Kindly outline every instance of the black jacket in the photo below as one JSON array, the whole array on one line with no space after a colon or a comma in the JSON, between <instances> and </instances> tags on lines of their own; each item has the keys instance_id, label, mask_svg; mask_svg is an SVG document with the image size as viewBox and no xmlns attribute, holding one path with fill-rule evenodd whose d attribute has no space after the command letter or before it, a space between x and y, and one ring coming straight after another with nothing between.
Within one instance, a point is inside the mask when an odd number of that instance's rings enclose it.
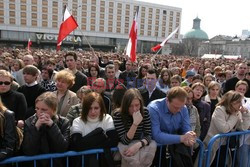
<instances>
[{"instance_id":1,"label":"black jacket","mask_svg":"<svg viewBox=\"0 0 250 167\"><path fill-rule=\"evenodd\" d=\"M4 131L3 138L0 134L0 161L8 157L12 156L16 145L17 136L16 135L16 130L15 119L14 112L7 110L4 114Z\"/></svg>"},{"instance_id":2,"label":"black jacket","mask_svg":"<svg viewBox=\"0 0 250 167\"><path fill-rule=\"evenodd\" d=\"M0 94L1 98L1 99L3 103L7 108L15 113L15 119L16 121L21 120L25 120L25 113L27 109L27 104L25 96L21 93L16 91L9 90L11 91L9 91L5 93Z\"/></svg>"},{"instance_id":3,"label":"black jacket","mask_svg":"<svg viewBox=\"0 0 250 167\"><path fill-rule=\"evenodd\" d=\"M149 97L149 93L147 89L145 87L144 89L140 89L140 92L144 101L144 105L146 108L148 104L152 101L158 99L165 98L166 96L166 94L157 88L156 87L152 94L150 98Z\"/></svg>"},{"instance_id":4,"label":"black jacket","mask_svg":"<svg viewBox=\"0 0 250 167\"><path fill-rule=\"evenodd\" d=\"M49 127L44 126L39 129L39 131L36 129L35 124L37 120L38 119L36 115L33 115L25 121L24 130L24 137L22 145L22 149L24 154L27 155L33 155L44 154L60 152L64 152L68 150L69 139L70 135L70 125L69 121L65 118L61 116L57 115L57 116L53 118L53 126ZM48 162L46 161L41 161L39 166L46 166ZM54 166L62 166L61 162L59 161L55 161L56 165Z\"/></svg>"}]
</instances>

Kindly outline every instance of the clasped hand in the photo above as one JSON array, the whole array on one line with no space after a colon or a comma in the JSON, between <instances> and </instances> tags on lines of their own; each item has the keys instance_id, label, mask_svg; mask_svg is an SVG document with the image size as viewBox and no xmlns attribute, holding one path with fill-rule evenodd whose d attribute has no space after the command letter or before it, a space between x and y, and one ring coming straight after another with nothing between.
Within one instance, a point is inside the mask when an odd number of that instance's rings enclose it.
<instances>
[{"instance_id":1,"label":"clasped hand","mask_svg":"<svg viewBox=\"0 0 250 167\"><path fill-rule=\"evenodd\" d=\"M37 121L35 125L38 130L39 130L42 125L45 125L51 127L53 123L53 121L50 116L49 114L43 113L41 114L40 114Z\"/></svg>"},{"instance_id":2,"label":"clasped hand","mask_svg":"<svg viewBox=\"0 0 250 167\"><path fill-rule=\"evenodd\" d=\"M187 146L193 146L195 144L196 140L196 133L192 131L188 131L185 135L181 135L181 142L185 144Z\"/></svg>"}]
</instances>

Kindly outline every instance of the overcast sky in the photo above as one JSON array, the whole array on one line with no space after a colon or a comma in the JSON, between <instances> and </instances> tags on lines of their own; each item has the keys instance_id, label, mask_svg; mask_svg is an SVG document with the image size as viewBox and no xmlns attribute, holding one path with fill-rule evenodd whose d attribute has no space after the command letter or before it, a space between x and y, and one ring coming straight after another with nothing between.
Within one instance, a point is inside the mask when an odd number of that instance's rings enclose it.
<instances>
[{"instance_id":1,"label":"overcast sky","mask_svg":"<svg viewBox=\"0 0 250 167\"><path fill-rule=\"evenodd\" d=\"M197 15L201 20L201 29L205 31L208 35L210 39L211 38L217 35L231 35L229 36L241 35L243 29L250 30L250 0L191 0L138 0L142 1L159 4L182 8L181 34L184 34L191 29L193 24L193 20Z\"/></svg>"}]
</instances>

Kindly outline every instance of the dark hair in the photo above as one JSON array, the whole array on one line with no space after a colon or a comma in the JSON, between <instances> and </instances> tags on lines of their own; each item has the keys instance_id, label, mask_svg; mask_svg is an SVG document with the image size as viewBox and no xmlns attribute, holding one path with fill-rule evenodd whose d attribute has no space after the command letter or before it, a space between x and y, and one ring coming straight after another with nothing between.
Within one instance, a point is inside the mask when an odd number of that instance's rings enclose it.
<instances>
[{"instance_id":1,"label":"dark hair","mask_svg":"<svg viewBox=\"0 0 250 167\"><path fill-rule=\"evenodd\" d=\"M113 92L112 97L113 109L119 108L121 106L122 100L127 89L125 85L121 84L120 84L116 86Z\"/></svg>"},{"instance_id":2,"label":"dark hair","mask_svg":"<svg viewBox=\"0 0 250 167\"><path fill-rule=\"evenodd\" d=\"M147 73L150 74L155 74L157 79L158 77L158 71L157 73L156 69L151 68L149 69L148 69Z\"/></svg>"},{"instance_id":3,"label":"dark hair","mask_svg":"<svg viewBox=\"0 0 250 167\"><path fill-rule=\"evenodd\" d=\"M99 77L100 71L100 70L99 66L95 63L93 64L89 64L89 68L88 69L89 73L89 77L92 77L90 72L91 70L91 68L95 68L97 71L97 77Z\"/></svg>"},{"instance_id":4,"label":"dark hair","mask_svg":"<svg viewBox=\"0 0 250 167\"><path fill-rule=\"evenodd\" d=\"M164 68L161 70L160 77L160 86L164 86L162 85L165 84L169 86L170 86L170 79L172 76L172 75L171 71L166 68ZM166 82L164 82L163 77L164 77L164 73L168 72L166 73L168 73L168 78Z\"/></svg>"},{"instance_id":5,"label":"dark hair","mask_svg":"<svg viewBox=\"0 0 250 167\"><path fill-rule=\"evenodd\" d=\"M195 74L197 75L193 76L193 81L196 79L201 80L203 83L203 77L199 74Z\"/></svg>"},{"instance_id":6,"label":"dark hair","mask_svg":"<svg viewBox=\"0 0 250 167\"><path fill-rule=\"evenodd\" d=\"M105 116L106 112L106 110L104 102L102 97L99 93L93 92L87 94L86 95L83 99L82 102L82 107L81 118L86 124L88 115L91 105L94 104L92 103L96 101L100 106L101 111L100 112L99 120L102 121L104 116Z\"/></svg>"},{"instance_id":7,"label":"dark hair","mask_svg":"<svg viewBox=\"0 0 250 167\"><path fill-rule=\"evenodd\" d=\"M49 76L50 80L53 74L53 70L52 69L48 69L47 66L43 66L42 70L46 70L48 72Z\"/></svg>"},{"instance_id":8,"label":"dark hair","mask_svg":"<svg viewBox=\"0 0 250 167\"><path fill-rule=\"evenodd\" d=\"M144 69L148 70L148 66L146 65L142 65L139 69L137 78L140 79L142 79L143 78L142 73L142 69Z\"/></svg>"},{"instance_id":9,"label":"dark hair","mask_svg":"<svg viewBox=\"0 0 250 167\"><path fill-rule=\"evenodd\" d=\"M73 56L75 61L77 60L77 54L75 52L71 51L69 52L67 52L65 56L65 60L68 56Z\"/></svg>"},{"instance_id":10,"label":"dark hair","mask_svg":"<svg viewBox=\"0 0 250 167\"><path fill-rule=\"evenodd\" d=\"M144 115L143 108L144 104L143 99L138 89L134 88L131 88L127 90L124 95L122 101L120 109L121 114L123 123L124 123L125 127L127 127L128 119L129 115L130 116L129 112L129 108L131 104L134 99L138 99L140 102L140 112L142 116Z\"/></svg>"},{"instance_id":11,"label":"dark hair","mask_svg":"<svg viewBox=\"0 0 250 167\"><path fill-rule=\"evenodd\" d=\"M39 71L37 67L33 65L28 65L24 67L23 70L23 74L28 74L34 76L38 75L39 73Z\"/></svg>"}]
</instances>

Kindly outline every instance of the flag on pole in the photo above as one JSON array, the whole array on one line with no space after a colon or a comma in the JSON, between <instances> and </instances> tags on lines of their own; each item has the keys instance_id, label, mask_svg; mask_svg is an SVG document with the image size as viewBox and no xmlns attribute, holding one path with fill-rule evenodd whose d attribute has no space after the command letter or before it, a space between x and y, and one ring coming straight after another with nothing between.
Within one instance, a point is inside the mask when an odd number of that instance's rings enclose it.
<instances>
[{"instance_id":1,"label":"flag on pole","mask_svg":"<svg viewBox=\"0 0 250 167\"><path fill-rule=\"evenodd\" d=\"M32 42L29 37L27 48L29 52L30 50L30 48L32 44Z\"/></svg>"},{"instance_id":2,"label":"flag on pole","mask_svg":"<svg viewBox=\"0 0 250 167\"><path fill-rule=\"evenodd\" d=\"M178 31L179 27L177 27L164 41L160 44L158 44L150 49L154 52L155 52L162 48L167 42L168 40L172 38L174 34Z\"/></svg>"},{"instance_id":3,"label":"flag on pole","mask_svg":"<svg viewBox=\"0 0 250 167\"><path fill-rule=\"evenodd\" d=\"M139 9L139 7L138 5L136 11L135 15L131 28L129 36L129 40L126 48L126 55L128 55L129 56L131 61L133 62L136 61L136 53L137 37L137 21Z\"/></svg>"},{"instance_id":4,"label":"flag on pole","mask_svg":"<svg viewBox=\"0 0 250 167\"><path fill-rule=\"evenodd\" d=\"M62 42L66 36L67 36L74 30L78 27L78 25L74 18L69 12L66 6L65 7L63 19L63 22L61 23L58 37L57 42L57 50L60 50L60 45L61 47Z\"/></svg>"}]
</instances>

